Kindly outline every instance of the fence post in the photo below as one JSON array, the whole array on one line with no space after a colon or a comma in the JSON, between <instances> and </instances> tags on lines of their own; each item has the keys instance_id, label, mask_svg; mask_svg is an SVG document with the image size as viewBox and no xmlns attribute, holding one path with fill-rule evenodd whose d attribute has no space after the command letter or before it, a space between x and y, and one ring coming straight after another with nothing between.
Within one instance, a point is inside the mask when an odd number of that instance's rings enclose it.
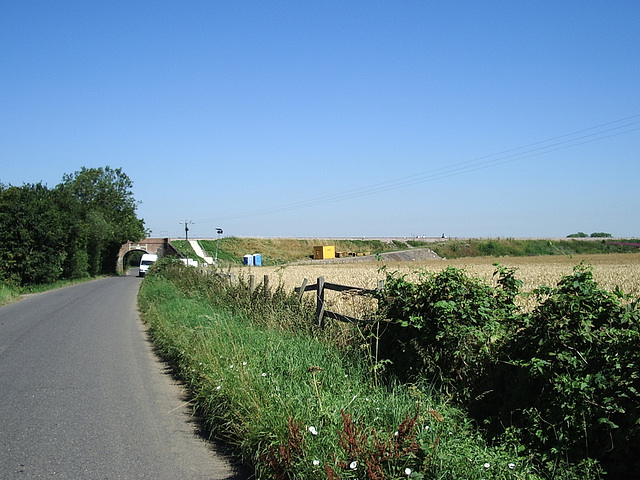
<instances>
[{"instance_id":1,"label":"fence post","mask_svg":"<svg viewBox=\"0 0 640 480\"><path fill-rule=\"evenodd\" d=\"M269 288L269 275L265 274L263 278L263 283L264 293L265 297L269 297L270 293Z\"/></svg>"},{"instance_id":2,"label":"fence post","mask_svg":"<svg viewBox=\"0 0 640 480\"><path fill-rule=\"evenodd\" d=\"M324 294L325 296L324 287L324 277L317 277L317 284L318 290L317 295L316 318L317 324L322 330L324 327L324 317L323 319L324 313Z\"/></svg>"},{"instance_id":3,"label":"fence post","mask_svg":"<svg viewBox=\"0 0 640 480\"><path fill-rule=\"evenodd\" d=\"M301 286L300 289L298 297L298 302L301 303L302 301L303 295L305 291L308 282L307 278L304 278Z\"/></svg>"},{"instance_id":4,"label":"fence post","mask_svg":"<svg viewBox=\"0 0 640 480\"><path fill-rule=\"evenodd\" d=\"M255 290L255 275L251 274L249 277L249 290L252 295Z\"/></svg>"}]
</instances>

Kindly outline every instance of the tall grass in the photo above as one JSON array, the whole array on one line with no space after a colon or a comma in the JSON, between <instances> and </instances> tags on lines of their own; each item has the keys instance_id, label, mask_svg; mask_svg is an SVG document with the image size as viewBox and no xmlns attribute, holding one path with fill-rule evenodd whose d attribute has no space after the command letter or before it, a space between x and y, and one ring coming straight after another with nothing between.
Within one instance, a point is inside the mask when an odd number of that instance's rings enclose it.
<instances>
[{"instance_id":1,"label":"tall grass","mask_svg":"<svg viewBox=\"0 0 640 480\"><path fill-rule=\"evenodd\" d=\"M7 285L0 284L0 305L4 305L8 303L15 301L19 296L19 292L17 288L11 287Z\"/></svg>"},{"instance_id":2,"label":"tall grass","mask_svg":"<svg viewBox=\"0 0 640 480\"><path fill-rule=\"evenodd\" d=\"M140 291L139 304L151 335L161 354L168 359L192 391L195 408L202 414L212 435L232 445L246 462L254 466L258 478L295 479L334 478L421 478L510 479L539 478L533 473L529 457L516 443L506 441L498 447L490 447L482 440L467 417L426 385L400 385L390 380L374 387L365 355L344 354L349 349L339 348L322 333L299 325L305 314L303 307L295 308L286 295L258 290L251 295L241 281L222 301L224 281L215 276L197 277L196 270L177 265L164 267L161 263L144 281ZM256 295L260 295L266 307L256 308ZM233 297L238 300L233 308L223 303ZM242 288L245 292L245 300L240 300Z\"/></svg>"},{"instance_id":3,"label":"tall grass","mask_svg":"<svg viewBox=\"0 0 640 480\"><path fill-rule=\"evenodd\" d=\"M505 239L481 239L449 240L435 243L409 242L411 246L425 246L435 251L441 258L479 257L483 256L498 257L510 256L517 257L548 255L606 254L611 253L633 253L639 250L637 240L618 241L598 240L586 240L566 239L560 240L503 238Z\"/></svg>"}]
</instances>

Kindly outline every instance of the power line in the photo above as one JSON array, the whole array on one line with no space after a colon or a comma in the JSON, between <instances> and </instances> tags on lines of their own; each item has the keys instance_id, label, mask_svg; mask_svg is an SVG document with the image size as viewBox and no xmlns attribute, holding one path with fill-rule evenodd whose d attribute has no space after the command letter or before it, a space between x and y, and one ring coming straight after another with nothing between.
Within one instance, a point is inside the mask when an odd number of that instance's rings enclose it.
<instances>
[{"instance_id":1,"label":"power line","mask_svg":"<svg viewBox=\"0 0 640 480\"><path fill-rule=\"evenodd\" d=\"M391 180L338 193L290 203L263 209L225 216L209 221L202 221L198 223L209 223L278 213L352 199L446 178L550 153L640 130L640 114L638 114L613 121L533 143L527 145L433 169L423 172Z\"/></svg>"}]
</instances>

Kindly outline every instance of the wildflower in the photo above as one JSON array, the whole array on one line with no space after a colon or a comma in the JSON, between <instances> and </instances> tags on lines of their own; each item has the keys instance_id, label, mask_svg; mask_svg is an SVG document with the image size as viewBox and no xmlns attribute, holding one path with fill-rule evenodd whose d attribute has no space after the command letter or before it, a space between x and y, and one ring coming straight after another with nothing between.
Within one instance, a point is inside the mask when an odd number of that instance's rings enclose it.
<instances>
[{"instance_id":1,"label":"wildflower","mask_svg":"<svg viewBox=\"0 0 640 480\"><path fill-rule=\"evenodd\" d=\"M318 466L320 463L320 461L316 459L317 460L313 460L313 462L312 462L314 466Z\"/></svg>"},{"instance_id":2,"label":"wildflower","mask_svg":"<svg viewBox=\"0 0 640 480\"><path fill-rule=\"evenodd\" d=\"M220 390L221 389L221 385L218 385L216 388L216 390Z\"/></svg>"},{"instance_id":3,"label":"wildflower","mask_svg":"<svg viewBox=\"0 0 640 480\"><path fill-rule=\"evenodd\" d=\"M244 360L242 363L243 366L246 366L247 364L246 360L245 362Z\"/></svg>"},{"instance_id":4,"label":"wildflower","mask_svg":"<svg viewBox=\"0 0 640 480\"><path fill-rule=\"evenodd\" d=\"M351 462L349 466L351 468L349 469L356 470L357 468L357 461L352 461L354 462Z\"/></svg>"},{"instance_id":5,"label":"wildflower","mask_svg":"<svg viewBox=\"0 0 640 480\"><path fill-rule=\"evenodd\" d=\"M488 463L484 463L484 468L486 469L490 468L490 463L486 462Z\"/></svg>"},{"instance_id":6,"label":"wildflower","mask_svg":"<svg viewBox=\"0 0 640 480\"><path fill-rule=\"evenodd\" d=\"M232 363L229 368L232 369L234 368L234 366Z\"/></svg>"},{"instance_id":7,"label":"wildflower","mask_svg":"<svg viewBox=\"0 0 640 480\"><path fill-rule=\"evenodd\" d=\"M406 476L410 476L412 472L412 471L409 467L405 468L404 472Z\"/></svg>"},{"instance_id":8,"label":"wildflower","mask_svg":"<svg viewBox=\"0 0 640 480\"><path fill-rule=\"evenodd\" d=\"M509 463L508 466L508 468L512 470L515 469L515 464L513 463Z\"/></svg>"},{"instance_id":9,"label":"wildflower","mask_svg":"<svg viewBox=\"0 0 640 480\"><path fill-rule=\"evenodd\" d=\"M308 430L309 430L309 432L313 435L318 435L318 433L315 427L314 426L310 426Z\"/></svg>"},{"instance_id":10,"label":"wildflower","mask_svg":"<svg viewBox=\"0 0 640 480\"><path fill-rule=\"evenodd\" d=\"M267 375L267 373L262 373L262 377L266 377Z\"/></svg>"}]
</instances>

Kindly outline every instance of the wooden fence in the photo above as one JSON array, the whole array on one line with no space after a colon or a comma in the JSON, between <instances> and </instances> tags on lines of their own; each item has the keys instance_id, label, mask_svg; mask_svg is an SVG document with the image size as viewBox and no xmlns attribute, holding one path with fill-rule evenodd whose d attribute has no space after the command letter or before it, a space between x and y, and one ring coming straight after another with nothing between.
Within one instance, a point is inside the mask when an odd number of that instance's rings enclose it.
<instances>
[{"instance_id":1,"label":"wooden fence","mask_svg":"<svg viewBox=\"0 0 640 480\"><path fill-rule=\"evenodd\" d=\"M324 322L325 318L330 318L349 323L375 323L375 321L360 319L328 310L325 307L325 291L330 290L360 295L370 295L382 289L384 285L384 281L379 279L377 289L374 290L325 282L324 277L318 277L316 284L308 285L308 281L305 277L301 286L294 289L299 295L299 301L302 301L303 294L307 291L316 291L316 310L315 319L316 323L320 328L324 328Z\"/></svg>"},{"instance_id":2,"label":"wooden fence","mask_svg":"<svg viewBox=\"0 0 640 480\"><path fill-rule=\"evenodd\" d=\"M348 323L375 323L377 321L361 319L338 313L325 308L325 291L329 290L348 293L356 295L371 295L381 290L384 286L384 280L378 280L378 284L375 290L325 282L324 277L318 277L316 283L309 285L307 278L304 278L301 287L295 287L294 291L298 294L298 301L302 301L303 296L305 292L312 291L317 292L316 297L316 303L315 322L320 328L324 328L325 324L325 319L329 318ZM257 288L255 275L251 274L249 277L249 290L252 294ZM269 288L269 275L264 275L263 280L263 290L268 296ZM233 272L229 274L215 274L226 278L233 284L236 280L236 276Z\"/></svg>"},{"instance_id":3,"label":"wooden fence","mask_svg":"<svg viewBox=\"0 0 640 480\"><path fill-rule=\"evenodd\" d=\"M236 273L232 272L228 274L220 273L217 272L212 274L219 277L226 278L231 283L236 283ZM256 281L256 276L252 274L249 277L249 290L251 294L256 290L257 286ZM269 275L264 275L263 280L263 289L265 292L269 292Z\"/></svg>"}]
</instances>

